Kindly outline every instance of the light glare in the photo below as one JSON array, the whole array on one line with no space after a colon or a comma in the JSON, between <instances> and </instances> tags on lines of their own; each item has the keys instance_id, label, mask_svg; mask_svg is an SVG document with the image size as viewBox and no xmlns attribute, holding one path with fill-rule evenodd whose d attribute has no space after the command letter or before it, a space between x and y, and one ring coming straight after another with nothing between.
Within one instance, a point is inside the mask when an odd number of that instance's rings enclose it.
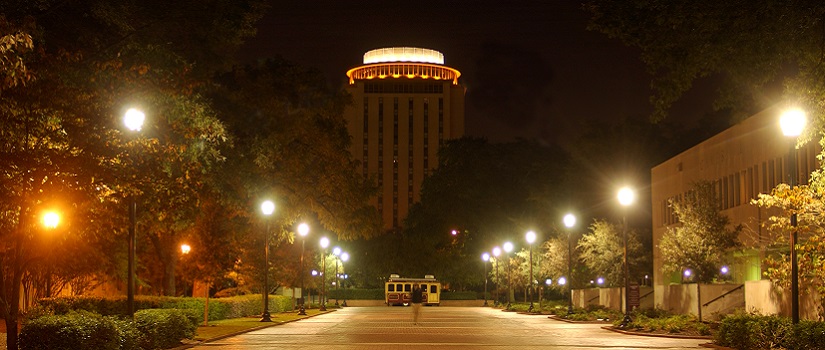
<instances>
[{"instance_id":1,"label":"light glare","mask_svg":"<svg viewBox=\"0 0 825 350\"><path fill-rule=\"evenodd\" d=\"M512 251L513 249L513 244L510 242L505 242L503 245L503 247L504 251L508 253Z\"/></svg>"},{"instance_id":2,"label":"light glare","mask_svg":"<svg viewBox=\"0 0 825 350\"><path fill-rule=\"evenodd\" d=\"M45 213L44 214L42 220L43 221L43 225L47 228L53 229L57 227L59 224L60 220L60 216L56 212L50 211Z\"/></svg>"},{"instance_id":3,"label":"light glare","mask_svg":"<svg viewBox=\"0 0 825 350\"><path fill-rule=\"evenodd\" d=\"M536 238L536 233L533 231L528 231L526 234L526 240L529 244L533 244L535 242Z\"/></svg>"},{"instance_id":4,"label":"light glare","mask_svg":"<svg viewBox=\"0 0 825 350\"><path fill-rule=\"evenodd\" d=\"M575 215L569 213L564 216L563 221L564 225L568 228L572 228L576 223L576 219Z\"/></svg>"},{"instance_id":5,"label":"light glare","mask_svg":"<svg viewBox=\"0 0 825 350\"><path fill-rule=\"evenodd\" d=\"M620 204L623 206L628 206L632 204L634 202L635 198L635 193L631 188L627 187L622 187L619 191L617 196Z\"/></svg>"},{"instance_id":6,"label":"light glare","mask_svg":"<svg viewBox=\"0 0 825 350\"><path fill-rule=\"evenodd\" d=\"M482 260L486 262L490 260L490 254L486 252L482 254Z\"/></svg>"},{"instance_id":7,"label":"light glare","mask_svg":"<svg viewBox=\"0 0 825 350\"><path fill-rule=\"evenodd\" d=\"M784 135L791 137L795 137L800 135L806 124L806 113L800 109L796 108L784 112L780 118L780 126Z\"/></svg>"},{"instance_id":8,"label":"light glare","mask_svg":"<svg viewBox=\"0 0 825 350\"><path fill-rule=\"evenodd\" d=\"M191 246L187 244L181 244L180 249L181 247L181 253L184 254L188 254L191 250Z\"/></svg>"},{"instance_id":9,"label":"light glare","mask_svg":"<svg viewBox=\"0 0 825 350\"><path fill-rule=\"evenodd\" d=\"M298 227L298 232L300 236L304 237L308 235L309 231L310 230L308 225L305 223L300 223Z\"/></svg>"},{"instance_id":10,"label":"light glare","mask_svg":"<svg viewBox=\"0 0 825 350\"><path fill-rule=\"evenodd\" d=\"M265 200L261 205L261 210L264 215L270 215L274 212L275 208L275 206L273 202L269 200Z\"/></svg>"},{"instance_id":11,"label":"light glare","mask_svg":"<svg viewBox=\"0 0 825 350\"><path fill-rule=\"evenodd\" d=\"M320 240L320 246L324 249L326 249L329 245L330 242L328 238L326 237L322 237Z\"/></svg>"},{"instance_id":12,"label":"light glare","mask_svg":"<svg viewBox=\"0 0 825 350\"><path fill-rule=\"evenodd\" d=\"M145 114L141 111L135 108L131 108L126 111L124 118L124 123L127 128L132 131L140 131L145 120Z\"/></svg>"},{"instance_id":13,"label":"light glare","mask_svg":"<svg viewBox=\"0 0 825 350\"><path fill-rule=\"evenodd\" d=\"M497 257L501 255L501 248L497 246L495 247L494 247L492 251L494 256Z\"/></svg>"}]
</instances>

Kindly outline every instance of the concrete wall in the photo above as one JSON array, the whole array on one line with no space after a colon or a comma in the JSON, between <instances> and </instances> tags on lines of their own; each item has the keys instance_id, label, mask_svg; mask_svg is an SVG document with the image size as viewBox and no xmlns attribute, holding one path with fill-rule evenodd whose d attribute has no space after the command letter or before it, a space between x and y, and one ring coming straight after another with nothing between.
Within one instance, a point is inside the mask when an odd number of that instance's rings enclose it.
<instances>
[{"instance_id":1,"label":"concrete wall","mask_svg":"<svg viewBox=\"0 0 825 350\"><path fill-rule=\"evenodd\" d=\"M579 289L573 290L573 302L575 307L584 308L589 305L599 305L604 306L610 309L623 310L624 304L624 296L622 292L624 288L617 287L613 288L597 288ZM654 295L652 287L640 287L640 308L652 308L654 304Z\"/></svg>"},{"instance_id":2,"label":"concrete wall","mask_svg":"<svg viewBox=\"0 0 825 350\"><path fill-rule=\"evenodd\" d=\"M587 289L573 289L573 302L574 306L580 308L584 308L588 305L600 305L600 294L599 289L595 288L589 288Z\"/></svg>"},{"instance_id":3,"label":"concrete wall","mask_svg":"<svg viewBox=\"0 0 825 350\"><path fill-rule=\"evenodd\" d=\"M699 304L701 301L702 307L702 320L717 320L723 315L731 313L736 309L745 307L745 295L744 288L739 284L673 284L665 287L667 291L667 303L661 307L672 312L682 314L690 314L698 316L699 312ZM701 289L701 294L697 294L697 287Z\"/></svg>"},{"instance_id":4,"label":"concrete wall","mask_svg":"<svg viewBox=\"0 0 825 350\"><path fill-rule=\"evenodd\" d=\"M791 313L791 304L790 293L779 287L767 280L761 280L757 281L749 281L745 283L745 307L747 311L757 312L763 314L775 314L790 317ZM814 290L810 290L805 293L801 293L799 300L799 310L801 319L818 320L818 302L819 296Z\"/></svg>"}]
</instances>

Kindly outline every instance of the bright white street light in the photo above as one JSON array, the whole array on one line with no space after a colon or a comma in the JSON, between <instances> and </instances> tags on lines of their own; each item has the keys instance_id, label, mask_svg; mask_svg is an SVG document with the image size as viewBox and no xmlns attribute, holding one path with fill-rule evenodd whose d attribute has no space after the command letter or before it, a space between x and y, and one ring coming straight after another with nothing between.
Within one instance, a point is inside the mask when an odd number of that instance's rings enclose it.
<instances>
[{"instance_id":1,"label":"bright white street light","mask_svg":"<svg viewBox=\"0 0 825 350\"><path fill-rule=\"evenodd\" d=\"M324 249L326 249L329 245L330 242L328 238L326 237L322 237L319 242L321 247Z\"/></svg>"},{"instance_id":2,"label":"bright white street light","mask_svg":"<svg viewBox=\"0 0 825 350\"><path fill-rule=\"evenodd\" d=\"M513 249L514 248L512 243L510 242L505 242L503 245L503 247L504 251L508 253L512 251Z\"/></svg>"},{"instance_id":3,"label":"bright white street light","mask_svg":"<svg viewBox=\"0 0 825 350\"><path fill-rule=\"evenodd\" d=\"M536 233L533 231L528 231L526 234L525 238L528 243L531 244L535 242L536 238Z\"/></svg>"},{"instance_id":4,"label":"bright white street light","mask_svg":"<svg viewBox=\"0 0 825 350\"><path fill-rule=\"evenodd\" d=\"M124 123L126 127L130 130L135 131L140 131L145 120L145 114L141 111L135 108L131 108L127 110L124 116Z\"/></svg>"},{"instance_id":5,"label":"bright white street light","mask_svg":"<svg viewBox=\"0 0 825 350\"><path fill-rule=\"evenodd\" d=\"M546 279L545 284L549 286L552 285L552 279Z\"/></svg>"},{"instance_id":6,"label":"bright white street light","mask_svg":"<svg viewBox=\"0 0 825 350\"><path fill-rule=\"evenodd\" d=\"M486 252L482 254L482 260L486 262L490 260L490 254Z\"/></svg>"},{"instance_id":7,"label":"bright white street light","mask_svg":"<svg viewBox=\"0 0 825 350\"><path fill-rule=\"evenodd\" d=\"M308 225L305 223L300 223L298 227L298 231L299 235L304 237L308 235L309 231L310 230Z\"/></svg>"},{"instance_id":8,"label":"bright white street light","mask_svg":"<svg viewBox=\"0 0 825 350\"><path fill-rule=\"evenodd\" d=\"M494 255L496 257L500 256L502 251L500 247L497 246L492 249L493 256Z\"/></svg>"},{"instance_id":9,"label":"bright white street light","mask_svg":"<svg viewBox=\"0 0 825 350\"><path fill-rule=\"evenodd\" d=\"M635 193L631 188L627 187L622 187L619 191L617 196L620 204L623 206L628 206L632 204L635 200Z\"/></svg>"},{"instance_id":10,"label":"bright white street light","mask_svg":"<svg viewBox=\"0 0 825 350\"><path fill-rule=\"evenodd\" d=\"M780 119L780 124L782 131L785 136L791 136L795 137L800 135L806 124L806 114L803 110L799 109L792 109L783 113Z\"/></svg>"},{"instance_id":11,"label":"bright white street light","mask_svg":"<svg viewBox=\"0 0 825 350\"><path fill-rule=\"evenodd\" d=\"M275 204L271 201L269 200L265 200L261 205L261 210L264 215L270 215L274 212L275 208Z\"/></svg>"},{"instance_id":12,"label":"bright white street light","mask_svg":"<svg viewBox=\"0 0 825 350\"><path fill-rule=\"evenodd\" d=\"M336 247L333 248L333 254L336 256L340 256L342 251L341 248L336 246Z\"/></svg>"},{"instance_id":13,"label":"bright white street light","mask_svg":"<svg viewBox=\"0 0 825 350\"><path fill-rule=\"evenodd\" d=\"M572 228L576 223L576 219L575 215L569 213L564 216L563 221L564 225L568 228Z\"/></svg>"},{"instance_id":14,"label":"bright white street light","mask_svg":"<svg viewBox=\"0 0 825 350\"><path fill-rule=\"evenodd\" d=\"M560 277L558 280L558 284L561 285L565 285L566 283L567 282L565 277Z\"/></svg>"},{"instance_id":15,"label":"bright white street light","mask_svg":"<svg viewBox=\"0 0 825 350\"><path fill-rule=\"evenodd\" d=\"M341 259L344 263L345 262L349 260L349 254L346 252L342 252L341 255Z\"/></svg>"}]
</instances>

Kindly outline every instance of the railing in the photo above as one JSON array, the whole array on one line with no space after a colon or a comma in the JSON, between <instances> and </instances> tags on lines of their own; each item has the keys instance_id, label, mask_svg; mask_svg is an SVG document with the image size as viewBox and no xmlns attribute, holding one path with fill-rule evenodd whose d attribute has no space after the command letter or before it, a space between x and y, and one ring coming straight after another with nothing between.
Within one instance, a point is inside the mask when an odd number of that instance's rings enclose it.
<instances>
[{"instance_id":1,"label":"railing","mask_svg":"<svg viewBox=\"0 0 825 350\"><path fill-rule=\"evenodd\" d=\"M600 298L600 296L598 295L588 300L587 303L589 303L595 300Z\"/></svg>"},{"instance_id":2,"label":"railing","mask_svg":"<svg viewBox=\"0 0 825 350\"><path fill-rule=\"evenodd\" d=\"M727 296L728 295L740 289L744 289L744 284L742 284L737 287L730 290L712 299L706 303L701 306L706 307L716 301Z\"/></svg>"},{"instance_id":3,"label":"railing","mask_svg":"<svg viewBox=\"0 0 825 350\"><path fill-rule=\"evenodd\" d=\"M640 300L643 299L648 296L653 294L654 292L655 291L651 291L643 295L639 298Z\"/></svg>"}]
</instances>

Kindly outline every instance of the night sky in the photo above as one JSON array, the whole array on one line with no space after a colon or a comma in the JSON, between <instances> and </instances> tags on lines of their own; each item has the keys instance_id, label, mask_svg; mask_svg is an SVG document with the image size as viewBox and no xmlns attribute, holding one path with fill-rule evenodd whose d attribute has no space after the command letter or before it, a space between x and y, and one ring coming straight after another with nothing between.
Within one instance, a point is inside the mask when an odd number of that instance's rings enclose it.
<instances>
[{"instance_id":1,"label":"night sky","mask_svg":"<svg viewBox=\"0 0 825 350\"><path fill-rule=\"evenodd\" d=\"M272 2L272 7L261 22L257 37L248 41L242 58L246 60L279 56L302 65L320 69L336 87L346 84L346 70L362 63L363 54L371 49L395 46L409 46L436 49L445 55L445 64L462 72L460 82L467 88L465 130L467 135L485 137L493 142L524 138L564 144L572 141L582 123L589 120L621 120L629 117L646 118L652 110L648 101L650 79L636 49L625 47L622 43L597 32L586 30L589 14L581 9L581 1L444 1L422 0L413 1L371 0L348 1L280 0ZM711 110L707 92L713 91L699 87L674 106L672 119L689 122Z\"/></svg>"}]
</instances>

